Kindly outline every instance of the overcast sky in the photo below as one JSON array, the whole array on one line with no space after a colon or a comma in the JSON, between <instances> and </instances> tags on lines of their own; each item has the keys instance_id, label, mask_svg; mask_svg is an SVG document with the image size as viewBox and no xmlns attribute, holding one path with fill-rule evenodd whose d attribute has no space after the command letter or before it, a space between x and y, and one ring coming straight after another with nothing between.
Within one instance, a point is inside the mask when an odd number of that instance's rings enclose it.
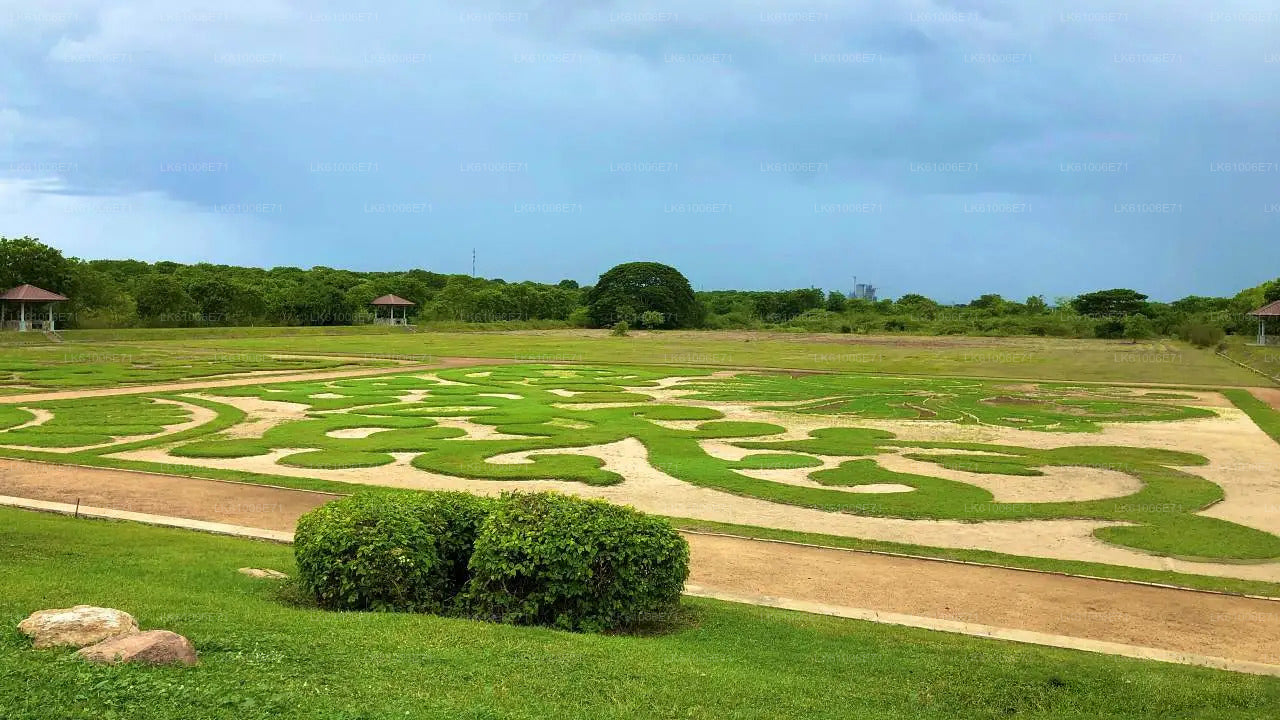
<instances>
[{"instance_id":1,"label":"overcast sky","mask_svg":"<svg viewBox=\"0 0 1280 720\"><path fill-rule=\"evenodd\" d=\"M1273 0L1196 2L872 1L527 2L121 1L0 0L0 236L34 235L78 257L470 272L473 247L480 276L589 282L616 262L644 259L675 264L700 288L851 288L854 275L890 296L918 292L950 302L994 291L1016 299L1128 285L1165 300L1189 294L1229 294L1280 274L1280 5Z\"/></svg>"}]
</instances>

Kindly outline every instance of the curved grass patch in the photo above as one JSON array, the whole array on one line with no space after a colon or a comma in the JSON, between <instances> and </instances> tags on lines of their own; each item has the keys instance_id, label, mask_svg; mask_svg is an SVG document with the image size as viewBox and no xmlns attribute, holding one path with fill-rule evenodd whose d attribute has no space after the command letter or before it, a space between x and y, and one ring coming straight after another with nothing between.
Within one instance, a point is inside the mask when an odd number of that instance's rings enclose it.
<instances>
[{"instance_id":1,"label":"curved grass patch","mask_svg":"<svg viewBox=\"0 0 1280 720\"><path fill-rule=\"evenodd\" d=\"M327 450L317 450L288 455L277 460L280 464L295 467L313 469L346 469L376 467L392 463L396 459L389 454L370 452Z\"/></svg>"},{"instance_id":2,"label":"curved grass patch","mask_svg":"<svg viewBox=\"0 0 1280 720\"><path fill-rule=\"evenodd\" d=\"M798 469L818 467L823 464L821 460L808 455L775 453L749 454L729 466L734 469L755 469L759 470L780 469Z\"/></svg>"}]
</instances>

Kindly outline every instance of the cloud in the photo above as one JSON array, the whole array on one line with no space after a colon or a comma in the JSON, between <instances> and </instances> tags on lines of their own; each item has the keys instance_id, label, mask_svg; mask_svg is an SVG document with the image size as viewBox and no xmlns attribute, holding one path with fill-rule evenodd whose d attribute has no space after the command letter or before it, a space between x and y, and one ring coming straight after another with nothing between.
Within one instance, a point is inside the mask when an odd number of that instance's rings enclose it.
<instances>
[{"instance_id":1,"label":"cloud","mask_svg":"<svg viewBox=\"0 0 1280 720\"><path fill-rule=\"evenodd\" d=\"M958 301L984 292L1070 294L1105 284L1134 285L1159 297L1230 292L1266 278L1279 258L1276 171L1238 169L1280 161L1272 119L1280 115L1280 13L1261 1L1229 0L1206 7L1137 3L896 0L852 5L842 2L547 2L353 3L271 0L222 2L61 0L41 5L0 2L0 75L8 80L0 105L0 174L21 212L10 212L4 232L34 235L94 258L183 252L188 259L388 268L413 265L464 273L477 246L484 275L591 281L611 263L656 255L683 268L700 287L847 286L853 276ZM109 218L57 204L128 201L135 209ZM282 209L235 213L217 209L238 206Z\"/></svg>"}]
</instances>

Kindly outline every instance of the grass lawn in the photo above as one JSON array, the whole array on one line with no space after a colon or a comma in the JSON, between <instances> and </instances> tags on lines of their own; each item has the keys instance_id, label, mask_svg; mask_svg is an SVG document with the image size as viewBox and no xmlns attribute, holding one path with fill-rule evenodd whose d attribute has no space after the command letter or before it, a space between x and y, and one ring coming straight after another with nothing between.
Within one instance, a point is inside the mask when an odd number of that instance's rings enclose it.
<instances>
[{"instance_id":1,"label":"grass lawn","mask_svg":"<svg viewBox=\"0 0 1280 720\"><path fill-rule=\"evenodd\" d=\"M1226 353L1230 357L1274 378L1280 376L1280 345L1271 345L1264 347L1251 344L1255 338L1228 338Z\"/></svg>"},{"instance_id":2,"label":"grass lawn","mask_svg":"<svg viewBox=\"0 0 1280 720\"><path fill-rule=\"evenodd\" d=\"M426 331L415 333L375 331L333 334L260 331L243 333L115 331L114 338L167 338L147 343L158 348L173 346L240 352L290 352L324 354L362 353L413 356L427 355L508 358L526 362L603 362L636 364L716 365L966 377L997 377L1100 382L1137 382L1199 385L1270 385L1269 381L1206 351L1172 339L1140 342L1021 337L1001 338L843 335L839 334L699 331L634 332L630 337L616 338L598 330L555 330L488 332Z\"/></svg>"},{"instance_id":3,"label":"grass lawn","mask_svg":"<svg viewBox=\"0 0 1280 720\"><path fill-rule=\"evenodd\" d=\"M412 453L411 466L434 473L489 481L553 479L607 486L623 480L597 457L555 451L635 439L645 445L652 466L687 483L772 502L877 517L974 521L1086 518L1132 523L1096 529L1094 535L1107 542L1156 554L1189 559L1262 560L1280 557L1280 536L1196 513L1223 498L1222 488L1187 469L1207 463L1201 455L1135 447L1073 446L1040 450L1009 445L899 440L892 432L846 427L820 428L801 441L768 439L786 428L772 423L731 421L716 409L655 400L645 393L667 376L706 374L706 370L643 367L510 365L438 371L439 381L409 376L266 384L219 389L217 394L301 403L311 409L308 417L275 425L259 437L229 439L193 432L169 453L186 458L259 457L280 449L298 450L279 459L280 465L314 469L374 467L393 463L393 453ZM1145 422L1213 415L1209 410L1122 394L1111 387L1095 393L1076 387L1020 387L988 381L825 375L796 379L783 374L753 374L724 380L703 378L684 381L703 399L726 401L790 401L797 418L823 413L856 418L930 418L1070 432L1097 431L1101 422ZM872 457L894 452L944 468L992 475L1039 476L1056 467L1101 468L1130 475L1142 482L1139 489L1123 497L1084 501L998 503L985 487L925 474L885 470ZM56 420L13 432L24 445L75 447L74 439L145 434L142 420L117 407L123 401L86 399L45 404ZM754 477L743 469L773 462L794 468L818 465L821 457L844 458L836 468L801 473L818 486L803 486ZM734 462L708 453L701 441L721 440L745 449L774 451L785 455ZM463 418L507 436L501 439L471 439L464 430L436 423L444 418ZM870 495L846 492L845 487L870 484L904 485L911 490ZM146 398L127 399L162 417L180 411L172 406L147 406ZM0 418L0 427L19 425L31 416L16 410ZM532 452L529 463L492 463L497 456ZM216 429L233 423L229 407ZM131 446L173 442L163 436ZM127 430L113 431L108 418L126 424ZM411 390L426 393L410 401L400 401Z\"/></svg>"},{"instance_id":4,"label":"grass lawn","mask_svg":"<svg viewBox=\"0 0 1280 720\"><path fill-rule=\"evenodd\" d=\"M6 590L0 597L0 716L10 720L270 718L837 718L1167 718L1264 718L1280 705L1280 680L995 641L690 598L676 624L646 636L583 635L415 615L325 612L287 603L273 583L238 575L239 566L268 567L294 572L290 547L133 524L74 519L0 508L0 583ZM144 629L167 628L190 637L202 659L197 668L101 667L80 663L66 650L33 651L14 626L33 610L79 603L113 606L133 613Z\"/></svg>"},{"instance_id":5,"label":"grass lawn","mask_svg":"<svg viewBox=\"0 0 1280 720\"><path fill-rule=\"evenodd\" d=\"M55 345L0 346L0 395L51 390L97 388L187 380L258 371L299 371L381 366L390 364L382 361L317 358L280 358L264 352L229 352L212 349L191 350L180 344L162 346L64 343Z\"/></svg>"}]
</instances>

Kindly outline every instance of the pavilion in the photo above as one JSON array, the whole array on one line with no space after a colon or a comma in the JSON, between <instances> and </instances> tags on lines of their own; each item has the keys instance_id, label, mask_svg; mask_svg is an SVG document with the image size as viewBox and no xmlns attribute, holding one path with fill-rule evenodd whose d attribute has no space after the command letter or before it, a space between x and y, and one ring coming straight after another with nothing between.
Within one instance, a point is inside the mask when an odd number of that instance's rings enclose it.
<instances>
[{"instance_id":1,"label":"pavilion","mask_svg":"<svg viewBox=\"0 0 1280 720\"><path fill-rule=\"evenodd\" d=\"M375 317L374 324L399 325L407 325L407 309L416 303L392 294L388 294L375 299L370 303L374 308ZM380 316L379 309L384 307L389 308L389 317ZM401 308L401 315L396 317L396 307Z\"/></svg>"},{"instance_id":2,"label":"pavilion","mask_svg":"<svg viewBox=\"0 0 1280 720\"><path fill-rule=\"evenodd\" d=\"M1258 330L1257 341L1259 345L1267 345L1266 326L1266 318L1280 318L1280 299L1253 311L1248 314L1257 318L1259 323ZM1280 327L1280 322L1276 324Z\"/></svg>"},{"instance_id":3,"label":"pavilion","mask_svg":"<svg viewBox=\"0 0 1280 720\"><path fill-rule=\"evenodd\" d=\"M24 283L0 295L0 328L24 331L39 329L47 332L55 329L54 304L69 301L67 297ZM28 305L47 306L47 319L41 319L35 311L28 312ZM9 320L8 316L14 305L17 305L16 320Z\"/></svg>"}]
</instances>

